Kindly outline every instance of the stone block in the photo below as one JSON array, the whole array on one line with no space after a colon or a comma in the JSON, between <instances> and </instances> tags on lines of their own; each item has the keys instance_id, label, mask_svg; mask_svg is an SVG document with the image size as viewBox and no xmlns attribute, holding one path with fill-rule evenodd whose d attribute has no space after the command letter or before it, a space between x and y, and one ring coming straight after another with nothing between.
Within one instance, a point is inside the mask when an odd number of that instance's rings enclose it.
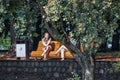
<instances>
[{"instance_id":1,"label":"stone block","mask_svg":"<svg viewBox=\"0 0 120 80\"><path fill-rule=\"evenodd\" d=\"M57 67L57 72L61 72L61 67Z\"/></svg>"},{"instance_id":2,"label":"stone block","mask_svg":"<svg viewBox=\"0 0 120 80\"><path fill-rule=\"evenodd\" d=\"M48 78L52 77L52 73L46 73L46 77Z\"/></svg>"},{"instance_id":3,"label":"stone block","mask_svg":"<svg viewBox=\"0 0 120 80\"><path fill-rule=\"evenodd\" d=\"M36 68L34 68L34 72L37 72L39 70Z\"/></svg>"},{"instance_id":4,"label":"stone block","mask_svg":"<svg viewBox=\"0 0 120 80\"><path fill-rule=\"evenodd\" d=\"M12 66L16 66L17 64L16 60L15 62L12 63Z\"/></svg>"},{"instance_id":5,"label":"stone block","mask_svg":"<svg viewBox=\"0 0 120 80\"><path fill-rule=\"evenodd\" d=\"M64 66L63 68L62 66L61 72L63 73L67 71Z\"/></svg>"},{"instance_id":6,"label":"stone block","mask_svg":"<svg viewBox=\"0 0 120 80\"><path fill-rule=\"evenodd\" d=\"M29 68L24 68L24 72L28 72L29 70Z\"/></svg>"},{"instance_id":7,"label":"stone block","mask_svg":"<svg viewBox=\"0 0 120 80\"><path fill-rule=\"evenodd\" d=\"M31 62L27 62L27 67L31 67Z\"/></svg>"},{"instance_id":8,"label":"stone block","mask_svg":"<svg viewBox=\"0 0 120 80\"><path fill-rule=\"evenodd\" d=\"M16 68L17 72L22 72L22 69L19 67Z\"/></svg>"},{"instance_id":9,"label":"stone block","mask_svg":"<svg viewBox=\"0 0 120 80\"><path fill-rule=\"evenodd\" d=\"M60 77L59 76L59 73L57 72L56 72L52 75L56 78Z\"/></svg>"},{"instance_id":10,"label":"stone block","mask_svg":"<svg viewBox=\"0 0 120 80\"><path fill-rule=\"evenodd\" d=\"M37 71L38 73L43 72L43 69L42 68L38 68Z\"/></svg>"},{"instance_id":11,"label":"stone block","mask_svg":"<svg viewBox=\"0 0 120 80\"><path fill-rule=\"evenodd\" d=\"M35 67L40 67L38 65L40 64L37 62L33 63L35 64Z\"/></svg>"},{"instance_id":12,"label":"stone block","mask_svg":"<svg viewBox=\"0 0 120 80\"><path fill-rule=\"evenodd\" d=\"M7 66L11 66L13 64L11 62L7 62Z\"/></svg>"},{"instance_id":13,"label":"stone block","mask_svg":"<svg viewBox=\"0 0 120 80\"><path fill-rule=\"evenodd\" d=\"M34 62L31 62L31 65L28 67L33 67L34 68L35 67Z\"/></svg>"},{"instance_id":14,"label":"stone block","mask_svg":"<svg viewBox=\"0 0 120 80\"><path fill-rule=\"evenodd\" d=\"M8 66L7 62L2 64L5 66Z\"/></svg>"},{"instance_id":15,"label":"stone block","mask_svg":"<svg viewBox=\"0 0 120 80\"><path fill-rule=\"evenodd\" d=\"M3 67L5 66L1 67L2 71L4 72L5 71L6 72L7 71L7 67Z\"/></svg>"},{"instance_id":16,"label":"stone block","mask_svg":"<svg viewBox=\"0 0 120 80\"><path fill-rule=\"evenodd\" d=\"M29 72L31 73L34 72L34 68L29 68Z\"/></svg>"},{"instance_id":17,"label":"stone block","mask_svg":"<svg viewBox=\"0 0 120 80\"><path fill-rule=\"evenodd\" d=\"M39 65L41 67L43 67L45 65L44 62L40 62Z\"/></svg>"},{"instance_id":18,"label":"stone block","mask_svg":"<svg viewBox=\"0 0 120 80\"><path fill-rule=\"evenodd\" d=\"M48 72L52 72L52 69L54 68L50 67L48 68Z\"/></svg>"},{"instance_id":19,"label":"stone block","mask_svg":"<svg viewBox=\"0 0 120 80\"><path fill-rule=\"evenodd\" d=\"M16 67L11 67L12 71L16 71Z\"/></svg>"},{"instance_id":20,"label":"stone block","mask_svg":"<svg viewBox=\"0 0 120 80\"><path fill-rule=\"evenodd\" d=\"M0 63L0 67L4 65L1 61Z\"/></svg>"},{"instance_id":21,"label":"stone block","mask_svg":"<svg viewBox=\"0 0 120 80\"><path fill-rule=\"evenodd\" d=\"M47 72L48 70L47 66L46 68L45 66L43 69L43 72Z\"/></svg>"},{"instance_id":22,"label":"stone block","mask_svg":"<svg viewBox=\"0 0 120 80\"><path fill-rule=\"evenodd\" d=\"M11 72L13 70L10 68L11 67L7 68L7 72Z\"/></svg>"},{"instance_id":23,"label":"stone block","mask_svg":"<svg viewBox=\"0 0 120 80\"><path fill-rule=\"evenodd\" d=\"M52 66L52 63L50 62L49 61L47 66Z\"/></svg>"},{"instance_id":24,"label":"stone block","mask_svg":"<svg viewBox=\"0 0 120 80\"><path fill-rule=\"evenodd\" d=\"M55 72L57 69L57 67L53 67L53 70L51 71Z\"/></svg>"}]
</instances>

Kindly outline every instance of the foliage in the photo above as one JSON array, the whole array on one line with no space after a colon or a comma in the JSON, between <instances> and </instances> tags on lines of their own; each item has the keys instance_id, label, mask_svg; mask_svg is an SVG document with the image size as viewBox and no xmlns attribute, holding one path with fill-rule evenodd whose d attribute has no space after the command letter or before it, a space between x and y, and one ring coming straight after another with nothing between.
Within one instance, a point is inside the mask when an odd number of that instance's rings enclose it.
<instances>
[{"instance_id":1,"label":"foliage","mask_svg":"<svg viewBox=\"0 0 120 80\"><path fill-rule=\"evenodd\" d=\"M6 19L9 19L12 23L15 29L16 34L16 38L18 38L22 40L25 40L27 37L27 39L31 37L32 35L32 33L35 29L33 24L36 22L34 18L33 18L34 16L33 15L37 12L32 11L34 12L31 12L30 9L29 5L25 5L28 3L24 1L26 0L10 0L4 1L6 0L0 0L0 7L1 5L0 10L0 17L1 15L0 22L1 22L0 25L1 32L2 36L4 34L3 31L6 31L7 32L6 36L8 34L9 30L9 29L5 27L4 22Z\"/></svg>"},{"instance_id":2,"label":"foliage","mask_svg":"<svg viewBox=\"0 0 120 80\"><path fill-rule=\"evenodd\" d=\"M115 73L120 72L120 61L116 61L118 62L113 63L112 68L107 69L108 73Z\"/></svg>"},{"instance_id":3,"label":"foliage","mask_svg":"<svg viewBox=\"0 0 120 80\"><path fill-rule=\"evenodd\" d=\"M68 80L80 80L80 78L77 73L73 72L72 73L73 77L71 78L66 79Z\"/></svg>"},{"instance_id":4,"label":"foliage","mask_svg":"<svg viewBox=\"0 0 120 80\"><path fill-rule=\"evenodd\" d=\"M35 27L34 27L38 17L40 16L41 22L40 26L46 28L53 38L60 41L67 46L70 51L72 51L72 52L75 57L79 62L79 65L80 63L85 74L82 74L88 77L87 80L93 80L87 76L91 76L89 67L90 68L91 68L93 61L90 57L97 51L99 47L109 36L113 34L117 26L117 21L120 17L120 4L119 0L71 0L0 0L0 30L1 34L7 32L9 32L9 27L5 27L4 21L7 19L12 23L16 30L16 38L24 39L29 38L34 35L36 36L38 35L34 34L35 31ZM75 40L79 43L82 44L84 50L83 53L85 54L81 54L80 49L72 45L72 47L67 44L68 37L67 39L69 32ZM86 70L83 69L86 68Z\"/></svg>"},{"instance_id":5,"label":"foliage","mask_svg":"<svg viewBox=\"0 0 120 80\"><path fill-rule=\"evenodd\" d=\"M120 61L116 62L118 63L114 63L114 67L115 71L114 69L115 72L120 71Z\"/></svg>"},{"instance_id":6,"label":"foliage","mask_svg":"<svg viewBox=\"0 0 120 80\"><path fill-rule=\"evenodd\" d=\"M8 36L5 40L2 36L0 39L0 50L8 50L9 49L11 44L10 43L10 38Z\"/></svg>"},{"instance_id":7,"label":"foliage","mask_svg":"<svg viewBox=\"0 0 120 80\"><path fill-rule=\"evenodd\" d=\"M119 10L118 8L120 4L116 1L108 0L107 1L101 0L103 1L96 0L90 1L84 0L86 1L68 0L59 0L61 1L55 0L48 0L48 4L44 7L46 14L46 21L51 22L51 21L56 23L58 24L54 24L55 27L59 27L60 28L62 26L67 30L72 27L72 29L71 33L76 40L77 42L81 42L84 46L85 51L89 51L90 55L91 53L95 53L100 45L101 44L107 39L109 35L114 33L114 31L116 28L117 27L117 23L116 23L120 16L119 15ZM94 43L94 48L95 49L91 50L90 45L93 41ZM61 18L64 23L65 21L66 26L61 25L59 25L63 23L61 21L60 23ZM62 39L64 38L61 35Z\"/></svg>"},{"instance_id":8,"label":"foliage","mask_svg":"<svg viewBox=\"0 0 120 80\"><path fill-rule=\"evenodd\" d=\"M117 25L116 22L118 18L119 20L119 8L120 3L118 2L119 0L114 1L110 0L105 0L107 1L101 0L95 0L91 1L87 0L84 1L80 0L81 1L73 0L47 0L49 1L43 0L38 0L34 1L30 0L29 1L23 0L11 0L3 1L5 0L0 0L0 17L1 15L0 22L0 28L1 34L3 30L4 32L5 27L4 26L4 20L6 19L10 19L12 22L16 30L16 38L24 39L29 38L35 33L32 32L35 32L35 25L37 13L38 15L40 9L41 11L40 13L42 16L42 18L49 22L52 21L52 22L56 22L56 24L54 24L55 28L59 28L62 26L66 29L65 30L70 32L76 40L77 42L81 42L83 45L85 50L88 51L89 51L91 42L92 42L96 43L94 45L95 48L98 48L101 43L103 43L106 38L111 34L113 34L114 30L115 30ZM61 37L60 38L66 40L62 37L64 37L64 35L57 35ZM94 49L93 51L95 52L98 50ZM65 23L65 26L63 26L62 23ZM45 26L43 21L42 25ZM42 11L43 8L44 11ZM45 10L45 14L44 12Z\"/></svg>"},{"instance_id":9,"label":"foliage","mask_svg":"<svg viewBox=\"0 0 120 80\"><path fill-rule=\"evenodd\" d=\"M48 0L48 3L43 7L46 14L44 14L45 18L44 20L46 25L46 27L50 34L56 39L60 41L64 44L65 44L75 57L76 59L79 63L81 65L83 74L82 79L85 80L93 80L93 69L94 63L93 56L97 51L101 44L105 42L109 36L113 34L117 26L117 21L120 17L119 12L120 5L119 0L114 1L110 0L91 0L93 1L87 0ZM84 50L83 49L82 54L79 49L80 48L76 48L76 46L71 45L67 43L67 37L70 32L73 36L72 36L76 41L77 42L81 44ZM57 33L57 38L56 36Z\"/></svg>"}]
</instances>

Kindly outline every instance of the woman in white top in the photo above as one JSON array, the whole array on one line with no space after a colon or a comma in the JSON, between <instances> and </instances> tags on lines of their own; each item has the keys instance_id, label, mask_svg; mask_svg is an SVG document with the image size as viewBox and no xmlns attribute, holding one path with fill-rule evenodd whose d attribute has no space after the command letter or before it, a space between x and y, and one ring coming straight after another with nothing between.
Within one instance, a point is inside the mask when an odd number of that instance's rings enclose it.
<instances>
[{"instance_id":1,"label":"woman in white top","mask_svg":"<svg viewBox=\"0 0 120 80\"><path fill-rule=\"evenodd\" d=\"M49 33L45 33L44 36L44 38L42 40L43 48L42 46L43 52L41 56L43 56L43 60L47 60L47 54L48 54L51 49L52 51L52 46L50 45L51 39L49 36Z\"/></svg>"}]
</instances>

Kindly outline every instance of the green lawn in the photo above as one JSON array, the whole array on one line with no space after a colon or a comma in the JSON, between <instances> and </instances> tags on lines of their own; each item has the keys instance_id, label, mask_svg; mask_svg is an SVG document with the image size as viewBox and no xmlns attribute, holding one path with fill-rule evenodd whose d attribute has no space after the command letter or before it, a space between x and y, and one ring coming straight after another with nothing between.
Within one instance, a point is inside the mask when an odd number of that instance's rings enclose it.
<instances>
[{"instance_id":1,"label":"green lawn","mask_svg":"<svg viewBox=\"0 0 120 80\"><path fill-rule=\"evenodd\" d=\"M110 55L111 56L120 57L120 51L116 51L118 52L100 52L96 53L96 56L105 56Z\"/></svg>"}]
</instances>

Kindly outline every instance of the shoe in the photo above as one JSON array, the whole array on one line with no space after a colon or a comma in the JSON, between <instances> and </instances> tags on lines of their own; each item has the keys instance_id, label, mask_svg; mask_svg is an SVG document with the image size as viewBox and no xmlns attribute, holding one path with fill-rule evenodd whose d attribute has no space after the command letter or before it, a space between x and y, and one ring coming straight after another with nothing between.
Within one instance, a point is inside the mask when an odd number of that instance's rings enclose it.
<instances>
[{"instance_id":1,"label":"shoe","mask_svg":"<svg viewBox=\"0 0 120 80\"><path fill-rule=\"evenodd\" d=\"M64 58L62 58L61 61L64 61Z\"/></svg>"}]
</instances>

